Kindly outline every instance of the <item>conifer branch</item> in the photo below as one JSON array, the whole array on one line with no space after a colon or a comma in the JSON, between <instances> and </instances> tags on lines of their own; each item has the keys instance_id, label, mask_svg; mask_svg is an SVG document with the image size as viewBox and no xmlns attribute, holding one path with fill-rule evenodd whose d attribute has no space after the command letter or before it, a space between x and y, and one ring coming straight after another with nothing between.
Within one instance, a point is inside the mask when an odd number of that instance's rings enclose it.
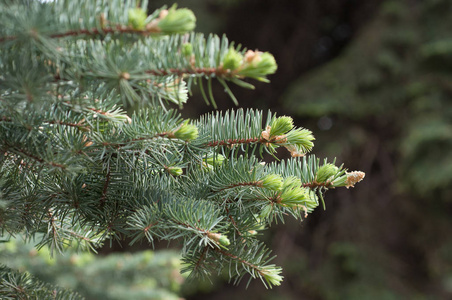
<instances>
[{"instance_id":1,"label":"conifer branch","mask_svg":"<svg viewBox=\"0 0 452 300\"><path fill-rule=\"evenodd\" d=\"M2 278L1 285L1 290L3 298L8 299L28 299L32 298L37 299L62 299L81 300L85 298L78 294L68 290L65 290L41 281L34 277L28 272L20 273L0 264L0 278Z\"/></svg>"},{"instance_id":2,"label":"conifer branch","mask_svg":"<svg viewBox=\"0 0 452 300\"><path fill-rule=\"evenodd\" d=\"M207 236L208 235L209 231L198 227L197 226L193 226L187 223L185 223L177 221L172 221L176 224L179 225L188 229L192 229L196 231L198 231Z\"/></svg>"},{"instance_id":3,"label":"conifer branch","mask_svg":"<svg viewBox=\"0 0 452 300\"><path fill-rule=\"evenodd\" d=\"M104 206L106 201L108 188L110 181L111 178L110 171L111 168L109 163L107 163L107 170L106 177L103 188L102 193L100 200L100 207L102 207Z\"/></svg>"},{"instance_id":4,"label":"conifer branch","mask_svg":"<svg viewBox=\"0 0 452 300\"><path fill-rule=\"evenodd\" d=\"M111 147L117 149L121 149L119 148L125 147L131 144L132 143L144 141L148 141L153 140L160 137L165 137L169 138L169 133L165 132L161 133L158 133L152 136L136 138L119 143L111 142L102 142L102 145L105 146Z\"/></svg>"},{"instance_id":5,"label":"conifer branch","mask_svg":"<svg viewBox=\"0 0 452 300\"><path fill-rule=\"evenodd\" d=\"M85 29L75 30L54 34L49 35L50 38L61 38L70 36L85 35L90 35L95 36L99 35L116 34L136 34L145 36L154 33L160 33L160 30L154 27L150 27L145 29L137 29L121 25L117 24L119 25L114 26L98 28Z\"/></svg>"},{"instance_id":6,"label":"conifer branch","mask_svg":"<svg viewBox=\"0 0 452 300\"><path fill-rule=\"evenodd\" d=\"M239 227L233 217L230 213L230 212L227 206L225 206L225 209L228 215L228 217L231 221L232 224L234 228L240 237L241 235L242 237L242 234L239 229Z\"/></svg>"},{"instance_id":7,"label":"conifer branch","mask_svg":"<svg viewBox=\"0 0 452 300\"><path fill-rule=\"evenodd\" d=\"M16 39L18 37L14 36L7 36L3 37L0 37L0 43L7 41L11 41Z\"/></svg>"},{"instance_id":8,"label":"conifer branch","mask_svg":"<svg viewBox=\"0 0 452 300\"><path fill-rule=\"evenodd\" d=\"M67 122L55 120L48 120L43 122L43 123L52 124L62 125L66 126L73 127L77 128L83 131L89 131L90 129L90 127L81 125L80 124Z\"/></svg>"},{"instance_id":9,"label":"conifer branch","mask_svg":"<svg viewBox=\"0 0 452 300\"><path fill-rule=\"evenodd\" d=\"M147 233L151 227L152 227L158 224L159 222L157 221L155 222L150 224L143 229L144 233Z\"/></svg>"},{"instance_id":10,"label":"conifer branch","mask_svg":"<svg viewBox=\"0 0 452 300\"><path fill-rule=\"evenodd\" d=\"M193 271L196 272L201 266L207 253L209 249L213 249L212 248L208 246L204 246L200 256L199 257L196 262L195 262Z\"/></svg>"},{"instance_id":11,"label":"conifer branch","mask_svg":"<svg viewBox=\"0 0 452 300\"><path fill-rule=\"evenodd\" d=\"M103 239L132 239L131 243L157 238L168 241L177 239L183 242L182 253L188 264L184 270L208 275L210 271L228 268L230 276L239 280L247 273L271 286L281 284L280 268L268 264L270 251L258 240L257 232L277 218L284 220L288 215L298 219L317 208L325 190L338 187L351 187L364 178L364 172L350 171L306 154L313 148L314 135L307 129L295 126L292 118L250 109L211 113L200 117L197 121L184 120L176 110L166 110L163 100L181 105L187 101L193 85L198 82L204 99L215 106L212 81L217 79L236 104L228 84L232 83L244 88L254 87L241 79L249 78L267 82L267 76L277 71L276 61L270 53L244 49L219 36L188 33L194 29L195 17L189 9L163 8L148 17L135 0L95 1L58 0L50 4L39 1L14 1L0 5L0 164L0 229L6 232L23 232L27 238L43 231L43 239L38 246L50 245L51 249L63 250L65 245L74 242L92 249ZM275 156L277 147L285 147L294 158L266 164L262 162L263 151ZM80 11L67 11L67 7L80 7ZM163 38L150 38L155 34Z\"/></svg>"},{"instance_id":12,"label":"conifer branch","mask_svg":"<svg viewBox=\"0 0 452 300\"><path fill-rule=\"evenodd\" d=\"M215 77L220 78L229 79L237 77L237 75L229 70L225 70L219 66L218 68L212 67L197 67L193 66L189 68L171 68L148 70L142 71L142 74L134 74L133 77L129 73L125 73L120 76L121 79L130 80L135 77L139 77L143 74L148 74L148 75L165 77L173 75L177 76L181 78L185 76L200 76ZM87 77L91 78L94 77L98 79L111 79L111 76L105 76L90 74L88 75L80 75L80 77ZM60 74L55 74L53 82L66 81L68 79L62 78ZM158 83L152 83L156 87L162 87L162 85Z\"/></svg>"},{"instance_id":13,"label":"conifer branch","mask_svg":"<svg viewBox=\"0 0 452 300\"><path fill-rule=\"evenodd\" d=\"M77 128L83 131L89 131L90 129L90 127L81 125L81 124L67 122L56 120L44 120L43 123L48 124L54 124ZM11 119L13 118L2 116L0 119L0 121L7 122L15 122Z\"/></svg>"},{"instance_id":14,"label":"conifer branch","mask_svg":"<svg viewBox=\"0 0 452 300\"><path fill-rule=\"evenodd\" d=\"M219 192L229 189L232 189L238 187L252 186L259 187L263 187L262 182L260 181L254 181L250 182L241 182L235 183L223 188L214 191Z\"/></svg>"},{"instance_id":15,"label":"conifer branch","mask_svg":"<svg viewBox=\"0 0 452 300\"><path fill-rule=\"evenodd\" d=\"M51 34L44 37L56 39L67 37L73 37L81 35L88 36L104 36L108 34L134 34L146 36L153 33L160 33L156 28L152 28L142 30L120 25L118 25L111 27L93 28L87 29L71 30L64 32ZM0 43L8 41L12 41L18 38L15 36L6 36L4 37L0 37Z\"/></svg>"},{"instance_id":16,"label":"conifer branch","mask_svg":"<svg viewBox=\"0 0 452 300\"><path fill-rule=\"evenodd\" d=\"M106 117L110 117L112 114L109 112L96 108L88 106L84 106L81 108L85 111L93 112L97 114L99 114ZM73 109L73 104L69 101L65 101L62 103L68 106L72 109ZM99 99L96 99L96 101L99 101ZM62 97L61 95L58 97Z\"/></svg>"},{"instance_id":17,"label":"conifer branch","mask_svg":"<svg viewBox=\"0 0 452 300\"><path fill-rule=\"evenodd\" d=\"M53 252L53 248L58 245L59 241L60 242L58 230L57 229L56 220L50 210L48 210L47 213L49 218L48 223L48 227L52 228L51 229L51 234L50 232L51 238L51 246L52 244L51 251L51 255Z\"/></svg>"},{"instance_id":18,"label":"conifer branch","mask_svg":"<svg viewBox=\"0 0 452 300\"><path fill-rule=\"evenodd\" d=\"M302 185L301 186L305 188L315 189L319 187L323 187L328 189L329 188L334 188L334 186L333 182L329 181L323 182L318 182L314 180L315 181L302 183Z\"/></svg>"},{"instance_id":19,"label":"conifer branch","mask_svg":"<svg viewBox=\"0 0 452 300\"><path fill-rule=\"evenodd\" d=\"M145 71L145 73L157 76L162 76L175 75L179 76L188 75L194 75L213 76L227 78L232 78L234 73L229 72L220 67L218 68L210 67L212 68L198 67L192 67L190 68L173 68L154 70L149 70Z\"/></svg>"},{"instance_id":20,"label":"conifer branch","mask_svg":"<svg viewBox=\"0 0 452 300\"><path fill-rule=\"evenodd\" d=\"M221 254L234 260L251 268L256 271L262 276L266 275L262 272L263 270L262 268L244 259L232 254L228 252L223 249L219 248L214 248L214 251L221 253Z\"/></svg>"},{"instance_id":21,"label":"conifer branch","mask_svg":"<svg viewBox=\"0 0 452 300\"><path fill-rule=\"evenodd\" d=\"M267 143L265 142L267 141L262 138L246 138L248 139L242 138L244 139L234 139L224 140L212 141L207 143L206 146L210 147L223 146L227 146L231 147L235 145L242 144L246 144L263 143Z\"/></svg>"},{"instance_id":22,"label":"conifer branch","mask_svg":"<svg viewBox=\"0 0 452 300\"><path fill-rule=\"evenodd\" d=\"M5 144L6 148L2 148L1 152L2 151L7 152L7 151L14 152L18 153L18 154L26 157L32 159L37 162L43 164L53 167L57 167L63 170L67 168L66 166L55 162L49 161L47 161L42 158L38 157L38 156L31 153L26 150L10 145L6 142Z\"/></svg>"}]
</instances>

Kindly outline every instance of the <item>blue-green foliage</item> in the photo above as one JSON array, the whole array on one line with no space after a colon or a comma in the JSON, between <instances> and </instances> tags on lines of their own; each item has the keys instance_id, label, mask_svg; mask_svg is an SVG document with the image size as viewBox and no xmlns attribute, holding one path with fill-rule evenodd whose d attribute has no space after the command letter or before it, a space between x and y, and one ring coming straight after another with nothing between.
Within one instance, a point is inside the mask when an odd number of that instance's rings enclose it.
<instances>
[{"instance_id":1,"label":"blue-green foliage","mask_svg":"<svg viewBox=\"0 0 452 300\"><path fill-rule=\"evenodd\" d=\"M125 299L129 298L138 299L178 299L179 289L185 278L180 275L180 257L176 252L167 250L156 252L148 250L132 253L120 253L97 257L93 253L73 251L76 249L66 249L65 255L57 254L52 258L47 247L36 250L32 243L26 243L18 238L8 242L0 244L0 263L11 268L28 272L17 277L22 278L30 277L29 272L38 279L64 288L78 291L78 295L73 293L72 299L116 299ZM49 299L55 287L49 287L46 294L44 289L36 299ZM0 282L0 294L3 299L9 299L4 292L6 288L5 282ZM66 296L57 297L57 299L71 299L66 291ZM0 273L4 277L9 271L2 269ZM32 288L34 281L28 280ZM9 291L10 295L14 295L13 291Z\"/></svg>"}]
</instances>

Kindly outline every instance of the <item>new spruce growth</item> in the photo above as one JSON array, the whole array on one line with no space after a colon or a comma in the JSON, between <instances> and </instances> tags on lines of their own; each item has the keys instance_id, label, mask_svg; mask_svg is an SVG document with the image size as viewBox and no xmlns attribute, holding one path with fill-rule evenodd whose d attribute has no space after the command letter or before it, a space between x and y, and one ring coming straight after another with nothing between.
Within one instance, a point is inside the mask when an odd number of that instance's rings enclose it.
<instances>
[{"instance_id":1,"label":"new spruce growth","mask_svg":"<svg viewBox=\"0 0 452 300\"><path fill-rule=\"evenodd\" d=\"M145 29L145 24L147 16L146 11L140 8L131 8L133 9L129 9L128 13L129 21L129 25L134 29L141 30Z\"/></svg>"},{"instance_id":2,"label":"new spruce growth","mask_svg":"<svg viewBox=\"0 0 452 300\"><path fill-rule=\"evenodd\" d=\"M195 28L196 24L196 18L192 11L186 8L178 9L176 5L174 5L168 10L162 10L159 15L158 28L160 28L162 32L173 33L185 33L191 31Z\"/></svg>"},{"instance_id":3,"label":"new spruce growth","mask_svg":"<svg viewBox=\"0 0 452 300\"><path fill-rule=\"evenodd\" d=\"M291 217L301 220L320 204L327 189L353 186L365 176L359 171L351 172L308 154L313 148L314 137L311 131L301 127L288 116L277 117L274 113L239 109L207 114L194 121L184 120L178 111L169 107L171 103L190 105L188 97L196 87L208 103L215 104L211 87L213 81L218 81L233 100L230 83L250 89L253 78L266 82L278 67L271 53L254 50L241 50L229 43L226 37L205 36L193 32L196 18L188 8L164 7L149 15L145 13L146 1L103 1L61 0L50 2L16 0L0 3L0 227L4 238L14 235L24 235L28 242L35 238L38 247L48 246L55 251L64 251L67 244L78 245L83 250L93 250L112 240L152 243L156 240L180 241L184 271L193 276L205 277L224 268L236 283L246 276L259 279L268 287L282 284L281 268L270 264L271 251L260 241L257 232L265 230L276 221ZM264 152L275 156L279 147L285 147L293 157L264 164L262 160ZM11 274L9 285L17 287L16 272L2 268ZM34 289L45 288L35 281Z\"/></svg>"}]
</instances>

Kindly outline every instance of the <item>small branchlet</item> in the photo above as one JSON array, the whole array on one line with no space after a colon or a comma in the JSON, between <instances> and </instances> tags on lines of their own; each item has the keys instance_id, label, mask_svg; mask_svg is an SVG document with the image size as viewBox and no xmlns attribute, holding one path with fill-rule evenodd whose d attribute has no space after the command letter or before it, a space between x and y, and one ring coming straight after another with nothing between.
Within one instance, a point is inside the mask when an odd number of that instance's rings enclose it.
<instances>
[{"instance_id":1,"label":"small branchlet","mask_svg":"<svg viewBox=\"0 0 452 300\"><path fill-rule=\"evenodd\" d=\"M174 176L179 176L183 174L183 169L181 167L173 166L169 166L171 167L166 167L165 170L170 174Z\"/></svg>"},{"instance_id":2,"label":"small branchlet","mask_svg":"<svg viewBox=\"0 0 452 300\"><path fill-rule=\"evenodd\" d=\"M339 169L338 168L338 167L332 164L328 163L320 167L317 172L316 177L316 182L322 183L325 182L337 173Z\"/></svg>"},{"instance_id":3,"label":"small branchlet","mask_svg":"<svg viewBox=\"0 0 452 300\"><path fill-rule=\"evenodd\" d=\"M259 273L265 280L270 287L274 286L278 286L282 284L281 283L284 277L279 274L283 273L281 268L274 265L270 265L262 268L259 272Z\"/></svg>"},{"instance_id":4,"label":"small branchlet","mask_svg":"<svg viewBox=\"0 0 452 300\"><path fill-rule=\"evenodd\" d=\"M308 197L305 189L301 187L301 180L294 176L289 176L284 179L283 185L277 197L276 203L285 206L292 207L296 207L303 204Z\"/></svg>"},{"instance_id":5,"label":"small branchlet","mask_svg":"<svg viewBox=\"0 0 452 300\"><path fill-rule=\"evenodd\" d=\"M145 29L146 24L145 24L147 16L146 11L141 8L133 8L128 10L128 22L130 27L137 30L141 30Z\"/></svg>"},{"instance_id":6,"label":"small branchlet","mask_svg":"<svg viewBox=\"0 0 452 300\"><path fill-rule=\"evenodd\" d=\"M157 21L157 27L164 33L185 33L191 31L195 28L196 24L196 18L194 14L191 10L185 8L177 9L177 5L173 5L169 10L162 10Z\"/></svg>"},{"instance_id":7,"label":"small branchlet","mask_svg":"<svg viewBox=\"0 0 452 300\"><path fill-rule=\"evenodd\" d=\"M262 139L264 140L266 145L272 149L279 145L283 146L290 152L292 157L297 157L304 156L306 152L310 151L314 145L312 141L315 139L309 130L300 128L294 129L292 117L282 116L283 117L274 118L261 134Z\"/></svg>"},{"instance_id":8,"label":"small branchlet","mask_svg":"<svg viewBox=\"0 0 452 300\"><path fill-rule=\"evenodd\" d=\"M275 174L269 174L262 178L261 181L262 187L266 188L267 189L277 191L281 190L281 189L283 185L283 179L281 175Z\"/></svg>"},{"instance_id":9,"label":"small branchlet","mask_svg":"<svg viewBox=\"0 0 452 300\"><path fill-rule=\"evenodd\" d=\"M187 120L181 124L177 129L172 132L168 133L167 137L171 138L175 138L180 139L185 141L194 140L197 138L199 134L196 125L190 124L189 125L189 120Z\"/></svg>"},{"instance_id":10,"label":"small branchlet","mask_svg":"<svg viewBox=\"0 0 452 300\"><path fill-rule=\"evenodd\" d=\"M264 52L249 50L244 55L231 47L228 51L223 58L221 65L223 70L229 70L231 74L241 78L247 77L252 78L265 82L269 82L266 76L275 73L277 66L276 62L272 54Z\"/></svg>"}]
</instances>

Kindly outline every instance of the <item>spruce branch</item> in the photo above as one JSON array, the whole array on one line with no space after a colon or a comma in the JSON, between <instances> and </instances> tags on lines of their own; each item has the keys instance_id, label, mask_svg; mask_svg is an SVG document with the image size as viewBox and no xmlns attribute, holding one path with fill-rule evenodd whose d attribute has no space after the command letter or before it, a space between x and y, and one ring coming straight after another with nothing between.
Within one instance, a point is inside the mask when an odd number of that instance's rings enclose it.
<instances>
[{"instance_id":1,"label":"spruce branch","mask_svg":"<svg viewBox=\"0 0 452 300\"><path fill-rule=\"evenodd\" d=\"M225 205L225 209L227 213L228 217L230 220L234 228L239 236L242 236L242 234L237 223L232 215L231 215L227 205Z\"/></svg>"},{"instance_id":2,"label":"spruce branch","mask_svg":"<svg viewBox=\"0 0 452 300\"><path fill-rule=\"evenodd\" d=\"M107 163L107 172L105 177L105 181L102 192L99 205L102 207L104 206L107 199L107 195L109 184L111 179L111 175L110 170L111 172L110 166L111 165Z\"/></svg>"},{"instance_id":3,"label":"spruce branch","mask_svg":"<svg viewBox=\"0 0 452 300\"><path fill-rule=\"evenodd\" d=\"M155 12L148 18L144 10L140 8L129 8L127 19L121 16L116 22L105 17L114 15L113 7L118 7L124 9L135 6L135 1L130 1L111 3L107 1L98 2L94 5L88 1L84 1L84 5L86 12L91 11L101 11L93 21L90 17L85 24L81 22L72 22L73 16L67 15L66 8L70 1L63 0L58 3L54 3L51 5L31 3L27 6L38 14L44 14L49 18L59 19L59 27L67 28L74 27L79 27L56 33L47 34L51 31L43 26L31 26L30 36L34 38L46 38L57 39L69 37L87 36L95 38L103 37L108 34L134 34L143 36L168 34L189 32L194 29L196 20L191 10L185 9L178 9L174 6L167 10L165 6ZM0 43L4 42L17 40L21 36L13 35L0 37ZM3 17L15 18L7 10ZM22 5L6 7L12 10L19 9ZM34 25L40 24L36 19ZM56 18L58 16L66 16L65 17Z\"/></svg>"},{"instance_id":4,"label":"spruce branch","mask_svg":"<svg viewBox=\"0 0 452 300\"><path fill-rule=\"evenodd\" d=\"M55 299L81 300L85 298L75 292L45 283L39 280L27 272L19 272L0 264L0 293L4 299L28 299L32 298L37 299Z\"/></svg>"},{"instance_id":5,"label":"spruce branch","mask_svg":"<svg viewBox=\"0 0 452 300\"><path fill-rule=\"evenodd\" d=\"M55 162L46 160L34 154L29 152L26 150L16 146L6 141L3 146L2 150L0 151L7 152L11 152L21 156L25 158L26 159L32 159L32 160L41 164L47 165L51 167L55 167L64 170L67 168L65 165Z\"/></svg>"},{"instance_id":6,"label":"spruce branch","mask_svg":"<svg viewBox=\"0 0 452 300\"><path fill-rule=\"evenodd\" d=\"M267 77L276 71L277 65L270 53L235 46L225 37L192 33L195 17L191 11L174 7L158 9L149 16L134 0L89 1L59 0L51 3L13 1L0 5L0 139L0 227L2 233L24 233L27 239L42 237L37 247L49 245L52 250L64 251L73 242L85 250L94 250L105 241L130 239L131 243L145 241L151 244L156 240L179 241L186 266L182 270L204 276L227 269L236 283L247 274L252 278L260 278L266 286L280 285L282 268L270 264L270 253L257 235L278 220L282 222L291 216L301 221L318 206L327 190L340 187L352 187L365 176L361 171L349 172L343 167L307 154L312 150L314 138L311 131L297 126L291 117L241 109L209 113L193 121L182 118L177 110L164 107L168 103L184 105L197 83L205 102L215 104L212 83L217 80L236 104L236 99L228 85L232 83L244 88L255 88L245 80L252 79L268 82ZM261 161L264 151L274 156L282 146L289 151L292 158L266 164Z\"/></svg>"},{"instance_id":7,"label":"spruce branch","mask_svg":"<svg viewBox=\"0 0 452 300\"><path fill-rule=\"evenodd\" d=\"M143 30L136 29L121 25L118 24L112 27L93 28L87 29L71 30L64 32L59 33L51 34L45 37L56 39L67 37L72 37L81 35L86 36L95 36L93 37L105 36L109 34L136 34L145 36L150 34L160 32L155 28L151 28ZM8 41L12 41L17 39L17 36L6 36L4 37L0 37L0 43Z\"/></svg>"},{"instance_id":8,"label":"spruce branch","mask_svg":"<svg viewBox=\"0 0 452 300\"><path fill-rule=\"evenodd\" d=\"M293 128L293 126L283 126L276 123L279 122L291 122L292 118L284 117L277 118L270 113L267 118L265 130L262 127L263 121L262 112L250 110L244 112L243 109L227 111L224 115L218 112L217 113L204 116L200 119L199 124L201 135L208 135L211 140L204 145L210 147L227 147L232 148L236 146L241 146L243 150L245 146L258 146L273 155L278 147L283 146L289 150L294 157L301 156L312 149L314 138L309 130L298 128ZM281 127L281 129L271 131L272 126ZM215 127L210 125L215 123Z\"/></svg>"},{"instance_id":9,"label":"spruce branch","mask_svg":"<svg viewBox=\"0 0 452 300\"><path fill-rule=\"evenodd\" d=\"M308 182L302 183L302 186L305 187L312 189L314 189L322 187L327 189L330 188L334 188L334 186L333 182L327 181L328 182L323 182L311 181L313 182Z\"/></svg>"},{"instance_id":10,"label":"spruce branch","mask_svg":"<svg viewBox=\"0 0 452 300\"><path fill-rule=\"evenodd\" d=\"M253 181L251 182L239 182L231 184L218 190L215 191L217 192L221 192L228 189L232 189L238 187L254 186L257 187L263 187L262 182L260 181Z\"/></svg>"},{"instance_id":11,"label":"spruce branch","mask_svg":"<svg viewBox=\"0 0 452 300\"><path fill-rule=\"evenodd\" d=\"M240 139L231 139L223 140L217 141L219 140L209 142L205 145L209 147L223 146L232 147L236 145L247 144L252 144L259 143L263 144L267 142L265 139L261 138L249 138L247 139L244 138Z\"/></svg>"},{"instance_id":12,"label":"spruce branch","mask_svg":"<svg viewBox=\"0 0 452 300\"><path fill-rule=\"evenodd\" d=\"M245 274L251 275L250 279L253 278L260 278L263 282L265 286L271 288L276 285L280 285L283 278L280 274L282 270L281 268L267 263L274 258L269 258L270 252L262 245L264 244L254 242L254 243L243 245L234 249L228 250L218 248L212 249L227 258L233 263L237 265L241 265L245 272L238 270L240 269L235 268L236 273L235 276L235 283L238 283Z\"/></svg>"}]
</instances>

